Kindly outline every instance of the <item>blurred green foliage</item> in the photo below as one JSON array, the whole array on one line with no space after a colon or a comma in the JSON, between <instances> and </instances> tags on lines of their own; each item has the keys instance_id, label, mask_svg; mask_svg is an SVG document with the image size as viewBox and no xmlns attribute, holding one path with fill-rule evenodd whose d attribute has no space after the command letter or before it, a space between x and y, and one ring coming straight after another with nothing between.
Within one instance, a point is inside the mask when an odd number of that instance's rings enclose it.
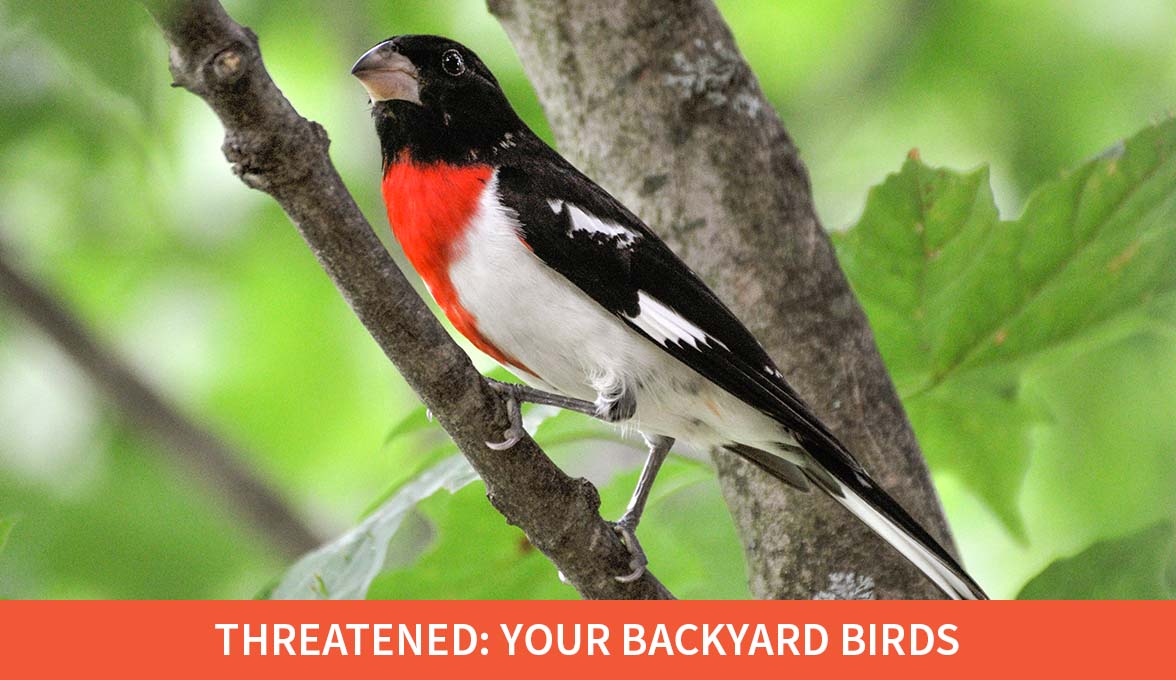
<instances>
[{"instance_id":1,"label":"blurred green foliage","mask_svg":"<svg viewBox=\"0 0 1176 680\"><path fill-rule=\"evenodd\" d=\"M995 596L1163 596L1162 580L1176 484L1176 333L1143 311L1162 311L1156 260L1145 273L1134 268L1172 238L1172 225L1147 220L1171 202L1156 178L1132 174L1145 152L1087 160L1167 115L1176 87L1176 3L1171 0L991 2L722 0L718 3L771 99L805 153L822 218L834 230L859 221L869 192L916 146L929 166L911 162L875 191L866 220L840 242L842 255L868 308L926 451L966 561ZM251 463L312 523L338 535L452 450L422 412L271 200L240 185L220 155L220 126L200 100L169 88L165 46L144 11L131 0L97 3L0 1L0 244L186 411L240 446ZM0 597L249 597L286 569L273 550L170 465L32 328L0 306L0 518L18 518L0 555ZM377 192L378 155L363 93L346 72L357 54L391 33L447 33L474 47L494 70L525 119L546 135L542 113L507 39L479 1L341 0L336 2L235 0L224 3L234 16L257 31L272 76L303 114L326 125L335 162L374 226L385 223ZM407 517L369 594L374 597L570 597L551 568L485 503L476 484L430 497ZM689 461L677 461L641 533L660 576L683 597L746 597L740 551L712 475ZM984 233L1008 236L1005 265L1027 252L1044 261L1076 253L1087 274L1072 285L1046 277L1049 292L996 347L988 341L1021 293L993 254L986 277L947 255L931 263L921 256L903 200L928 187L945 213L922 221L927 239L958 229L978 241L958 258L982 252ZM643 456L585 420L559 416L541 426L560 464L601 484L608 513L619 514ZM1139 185L1132 211L1115 211L1090 248L1073 249L1072 215L1046 215L1052 191L1097 206L1118 182ZM909 316L914 280L926 276L937 301L919 321ZM1121 270L1089 280L1134 238L1143 244ZM959 174L930 169L982 165L989 169ZM862 243L870 233L889 257Z\"/></svg>"},{"instance_id":2,"label":"blurred green foliage","mask_svg":"<svg viewBox=\"0 0 1176 680\"><path fill-rule=\"evenodd\" d=\"M8 536L16 522L16 520L12 518L0 518L0 552L2 552L5 544L6 544Z\"/></svg>"},{"instance_id":3,"label":"blurred green foliage","mask_svg":"<svg viewBox=\"0 0 1176 680\"><path fill-rule=\"evenodd\" d=\"M1075 556L1056 561L1029 582L1018 595L1018 599L1172 599L1176 596L1176 543L1173 522L1163 521L1125 537L1098 542Z\"/></svg>"}]
</instances>

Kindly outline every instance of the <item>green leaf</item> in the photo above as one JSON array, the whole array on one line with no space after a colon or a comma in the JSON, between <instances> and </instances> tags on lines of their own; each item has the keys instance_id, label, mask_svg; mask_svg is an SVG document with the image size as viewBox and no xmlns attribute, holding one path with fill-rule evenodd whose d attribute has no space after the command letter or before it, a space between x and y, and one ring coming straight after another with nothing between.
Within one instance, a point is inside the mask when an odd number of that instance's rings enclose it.
<instances>
[{"instance_id":1,"label":"green leaf","mask_svg":"<svg viewBox=\"0 0 1176 680\"><path fill-rule=\"evenodd\" d=\"M555 409L551 407L542 407L541 420L539 418L533 427L527 422L528 429L538 444L547 450L563 445L597 440L619 442L624 441L615 428L600 421L579 413ZM539 407L536 412L541 411Z\"/></svg>"},{"instance_id":2,"label":"green leaf","mask_svg":"<svg viewBox=\"0 0 1176 680\"><path fill-rule=\"evenodd\" d=\"M751 599L745 567L743 549L722 495L714 469L709 465L686 457L672 456L659 474L639 530L639 537L656 574L676 596L685 599ZM635 469L602 489L602 514L614 519L622 514L638 479L640 469Z\"/></svg>"},{"instance_id":3,"label":"green leaf","mask_svg":"<svg viewBox=\"0 0 1176 680\"><path fill-rule=\"evenodd\" d=\"M836 239L842 263L872 322L882 352L935 469L956 474L987 503L1015 536L1025 537L1016 501L1028 463L1032 428L1044 421L1041 409L1023 399L1022 383L1035 362L1075 357L1125 338L1171 324L1176 284L1176 125L1170 120L1137 134L1120 148L1037 190L1019 220L1000 220L985 168L963 174L928 167L914 157L871 193L860 223Z\"/></svg>"},{"instance_id":4,"label":"green leaf","mask_svg":"<svg viewBox=\"0 0 1176 680\"><path fill-rule=\"evenodd\" d=\"M951 470L969 483L970 487L986 502L1013 536L1021 542L1027 541L1027 532L1018 507L1018 499L1022 481L1029 466L1032 427L1040 420L1041 409L1034 404L1021 399L1019 387L1015 384L990 381L991 376L973 375L960 378L955 391L937 390L907 402L908 415L916 426L920 442L930 466L936 470ZM1007 456L1002 460L993 460L993 456Z\"/></svg>"},{"instance_id":5,"label":"green leaf","mask_svg":"<svg viewBox=\"0 0 1176 680\"><path fill-rule=\"evenodd\" d=\"M424 406L414 410L389 433L385 443L386 454L397 460L392 479L384 491L362 512L365 516L376 509L407 483L423 471L441 460L458 452L457 446L451 441L438 424L430 423L425 416ZM599 421L580 414L545 406L524 405L523 418L525 428L542 448L549 450L563 445L594 440L621 440L615 430ZM422 454L417 447L401 441L411 434L433 432L441 441ZM402 444L398 450L386 451L392 444Z\"/></svg>"},{"instance_id":6,"label":"green leaf","mask_svg":"<svg viewBox=\"0 0 1176 680\"><path fill-rule=\"evenodd\" d=\"M434 425L427 408L423 404L411 409L402 419L392 426L384 438L383 445L388 446L396 442L402 437L428 429Z\"/></svg>"},{"instance_id":7,"label":"green leaf","mask_svg":"<svg viewBox=\"0 0 1176 680\"><path fill-rule=\"evenodd\" d=\"M458 448L439 425L427 417L427 409L422 405L410 410L409 414L393 427L385 437L381 454L388 459L388 480L382 492L365 507L360 516L365 517L374 512L408 483L441 461L459 452Z\"/></svg>"},{"instance_id":8,"label":"green leaf","mask_svg":"<svg viewBox=\"0 0 1176 680\"><path fill-rule=\"evenodd\" d=\"M1075 556L1055 561L1022 589L1017 598L1028 600L1057 599L1176 599L1176 585L1173 581L1173 566L1176 562L1176 539L1174 522L1164 521L1123 538L1098 542Z\"/></svg>"},{"instance_id":9,"label":"green leaf","mask_svg":"<svg viewBox=\"0 0 1176 680\"><path fill-rule=\"evenodd\" d=\"M290 569L271 593L271 599L358 599L364 597L372 581L383 568L388 558L388 549L393 537L419 502L442 489L455 492L478 478L462 456L452 456L431 468L398 491L394 496L357 526L333 542L305 556Z\"/></svg>"},{"instance_id":10,"label":"green leaf","mask_svg":"<svg viewBox=\"0 0 1176 680\"><path fill-rule=\"evenodd\" d=\"M521 530L509 525L486 500L484 486L480 483L470 485L451 496L436 495L422 504L421 510L430 522L436 537L429 548L411 565L385 572L375 579L367 593L368 599L567 599L577 597L575 591L559 581L556 570L544 556L532 547Z\"/></svg>"},{"instance_id":11,"label":"green leaf","mask_svg":"<svg viewBox=\"0 0 1176 680\"><path fill-rule=\"evenodd\" d=\"M367 517L372 513L377 511L407 485L439 463L460 453L455 443L446 437L438 444L423 453L419 452L415 447L404 447L391 455L399 462L389 484L361 513L361 517Z\"/></svg>"},{"instance_id":12,"label":"green leaf","mask_svg":"<svg viewBox=\"0 0 1176 680\"><path fill-rule=\"evenodd\" d=\"M1171 414L1176 398L1176 343L1162 337L1142 335L1090 353L1075 361L1035 367L1025 384L1025 401L1042 404L1049 414L1049 424L1035 429L1032 468L1021 503L1033 534L1037 567L1100 540L1111 539L1171 517L1176 501L1176 421Z\"/></svg>"},{"instance_id":13,"label":"green leaf","mask_svg":"<svg viewBox=\"0 0 1176 680\"><path fill-rule=\"evenodd\" d=\"M433 421L426 406L418 404L412 408L398 421L391 427L384 440L384 445L387 446L404 436L428 429L432 426L439 428ZM505 369L501 367L497 367L487 373L487 377L505 382L518 382L516 378Z\"/></svg>"},{"instance_id":14,"label":"green leaf","mask_svg":"<svg viewBox=\"0 0 1176 680\"><path fill-rule=\"evenodd\" d=\"M559 581L557 571L548 559L531 546L521 531L507 524L485 499L483 486L474 483L453 496L437 495L422 503L422 510L434 526L437 539L413 564L381 574L369 590L368 599L568 599L577 597L575 590ZM673 457L662 467L639 532L656 574L680 597L717 599L724 598L743 599L749 597L739 543L712 470L707 466L685 458ZM603 516L619 517L634 487L639 471L635 469L614 479L601 489Z\"/></svg>"},{"instance_id":15,"label":"green leaf","mask_svg":"<svg viewBox=\"0 0 1176 680\"><path fill-rule=\"evenodd\" d=\"M389 430L384 439L383 446L389 446L405 436L430 429L441 430L440 426L432 419L426 406L418 403L407 411ZM485 374L489 378L507 382L518 382L505 368L497 367Z\"/></svg>"}]
</instances>

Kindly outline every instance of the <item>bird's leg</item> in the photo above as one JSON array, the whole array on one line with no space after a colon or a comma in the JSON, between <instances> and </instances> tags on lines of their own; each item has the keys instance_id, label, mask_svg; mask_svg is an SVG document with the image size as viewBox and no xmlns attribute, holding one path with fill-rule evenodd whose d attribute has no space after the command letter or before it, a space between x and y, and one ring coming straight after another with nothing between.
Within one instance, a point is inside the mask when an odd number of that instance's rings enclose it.
<instances>
[{"instance_id":1,"label":"bird's leg","mask_svg":"<svg viewBox=\"0 0 1176 680\"><path fill-rule=\"evenodd\" d=\"M596 418L597 413L596 404L589 401L567 397L543 391L526 385L504 382L488 378L487 382L491 388L507 397L512 398L521 403L531 403L552 406L585 414Z\"/></svg>"},{"instance_id":2,"label":"bird's leg","mask_svg":"<svg viewBox=\"0 0 1176 680\"><path fill-rule=\"evenodd\" d=\"M662 436L647 436L646 441L649 448L649 452L636 487L632 495L627 509L620 519L614 523L614 530L620 535L632 558L630 563L631 573L615 577L617 581L625 583L631 582L641 577L649 561L636 536L636 530L649 497L654 481L674 442L673 438Z\"/></svg>"},{"instance_id":3,"label":"bird's leg","mask_svg":"<svg viewBox=\"0 0 1176 680\"><path fill-rule=\"evenodd\" d=\"M500 442L486 442L487 447L497 451L510 449L524 436L525 432L522 422L520 403L525 402L551 406L580 413L594 417L599 417L595 403L554 394L523 385L504 382L487 378L487 384L505 398L510 426L504 433L504 440Z\"/></svg>"}]
</instances>

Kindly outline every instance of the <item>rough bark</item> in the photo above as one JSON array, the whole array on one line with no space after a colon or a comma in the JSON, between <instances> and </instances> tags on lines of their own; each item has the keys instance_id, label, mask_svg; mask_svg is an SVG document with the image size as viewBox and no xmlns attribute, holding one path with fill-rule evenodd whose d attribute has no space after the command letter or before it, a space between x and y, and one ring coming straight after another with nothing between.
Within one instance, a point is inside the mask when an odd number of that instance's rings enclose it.
<instances>
[{"instance_id":1,"label":"rough bark","mask_svg":"<svg viewBox=\"0 0 1176 680\"><path fill-rule=\"evenodd\" d=\"M919 448L875 344L868 323L837 263L833 249L814 212L809 178L796 148L738 50L730 32L711 0L616 0L606 3L583 0L489 0L489 7L505 27L544 106L560 149L649 223L733 307L776 358L794 386L887 489L951 550L950 535ZM753 594L767 599L857 595L884 598L917 598L942 596L915 569L827 496L794 492L730 454L715 453L722 488L744 543Z\"/></svg>"},{"instance_id":2,"label":"rough bark","mask_svg":"<svg viewBox=\"0 0 1176 680\"><path fill-rule=\"evenodd\" d=\"M145 0L171 46L170 66L176 83L206 100L226 129L224 153L246 185L269 193L284 209L325 270L366 328L449 434L485 482L490 501L512 523L523 529L532 543L549 557L582 596L590 598L671 598L669 591L650 573L629 585L616 582L614 575L628 572L628 553L613 530L600 516L597 490L585 480L567 477L528 437L506 453L491 451L483 442L500 440L508 422L501 399L489 388L461 349L453 342L393 262L343 184L328 156L328 138L322 127L299 116L266 73L255 34L233 21L216 0Z\"/></svg>"},{"instance_id":3,"label":"rough bark","mask_svg":"<svg viewBox=\"0 0 1176 680\"><path fill-rule=\"evenodd\" d=\"M163 445L158 452L186 472L203 488L219 495L250 528L281 551L285 557L292 558L317 547L322 540L268 483L246 465L244 454L234 450L220 437L189 419L173 404L145 382L109 348L98 339L58 300L11 264L4 249L0 249L0 297L44 333L88 375L95 386L102 390L130 421L156 438Z\"/></svg>"}]
</instances>

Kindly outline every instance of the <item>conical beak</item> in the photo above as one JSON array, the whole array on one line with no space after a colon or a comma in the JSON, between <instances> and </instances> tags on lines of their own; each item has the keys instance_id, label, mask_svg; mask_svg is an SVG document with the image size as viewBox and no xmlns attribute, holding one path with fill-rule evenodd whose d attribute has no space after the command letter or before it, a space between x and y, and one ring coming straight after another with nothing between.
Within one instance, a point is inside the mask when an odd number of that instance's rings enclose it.
<instances>
[{"instance_id":1,"label":"conical beak","mask_svg":"<svg viewBox=\"0 0 1176 680\"><path fill-rule=\"evenodd\" d=\"M368 50L354 65L351 72L367 90L373 102L400 100L411 102L420 105L418 72L414 64L406 57L398 52L391 41L385 41Z\"/></svg>"}]
</instances>

